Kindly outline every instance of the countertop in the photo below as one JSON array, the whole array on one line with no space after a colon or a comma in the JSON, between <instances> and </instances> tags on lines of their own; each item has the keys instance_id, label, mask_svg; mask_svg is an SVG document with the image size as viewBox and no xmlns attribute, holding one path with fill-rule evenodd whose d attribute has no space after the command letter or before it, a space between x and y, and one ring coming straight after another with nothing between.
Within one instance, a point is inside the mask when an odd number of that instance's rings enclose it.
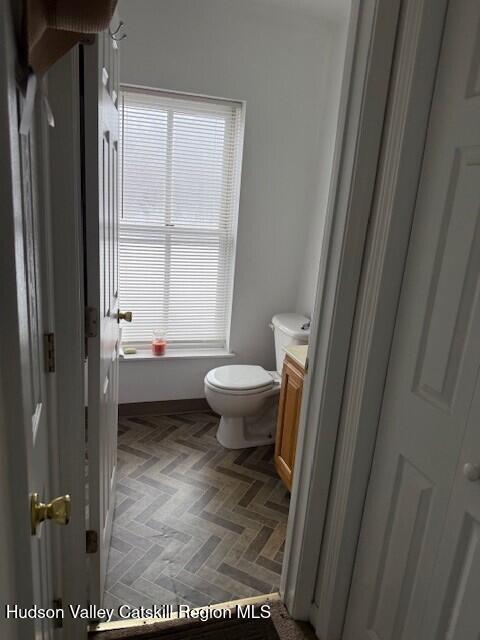
<instances>
[{"instance_id":1,"label":"countertop","mask_svg":"<svg viewBox=\"0 0 480 640\"><path fill-rule=\"evenodd\" d=\"M305 369L305 364L307 356L308 345L290 345L292 346L285 347L284 350L290 357L294 362L304 369Z\"/></svg>"}]
</instances>

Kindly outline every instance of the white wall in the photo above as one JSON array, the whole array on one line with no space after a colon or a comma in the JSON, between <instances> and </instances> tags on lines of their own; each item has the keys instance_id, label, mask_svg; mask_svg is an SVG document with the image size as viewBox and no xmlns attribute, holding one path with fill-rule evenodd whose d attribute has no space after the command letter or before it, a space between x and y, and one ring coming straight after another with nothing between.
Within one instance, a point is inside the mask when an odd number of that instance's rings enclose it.
<instances>
[{"instance_id":1,"label":"white wall","mask_svg":"<svg viewBox=\"0 0 480 640\"><path fill-rule=\"evenodd\" d=\"M308 312L312 310L328 181L332 159L336 109L339 91L339 41L331 24L306 14L252 0L120 0L120 12L129 37L121 43L121 82L243 100L247 102L245 140L230 347L237 354L235 360L170 360L142 362L121 362L120 403L198 397L203 396L203 377L210 368L232 362L255 363L268 368L274 368L273 336L267 325L275 312L298 310Z\"/></svg>"},{"instance_id":2,"label":"white wall","mask_svg":"<svg viewBox=\"0 0 480 640\"><path fill-rule=\"evenodd\" d=\"M329 58L325 62L327 69L326 85L329 89L324 96L324 107L319 115L320 120L322 147L321 152L317 154L317 163L314 175L314 183L311 189L311 204L309 211L310 218L306 225L307 235L305 239L303 264L299 280L298 294L296 302L296 310L308 316L312 314L315 297L327 206L337 127L340 97L348 28L348 12L344 11L343 16L339 16L335 22L330 24L331 32L334 37L332 44L329 50Z\"/></svg>"}]
</instances>

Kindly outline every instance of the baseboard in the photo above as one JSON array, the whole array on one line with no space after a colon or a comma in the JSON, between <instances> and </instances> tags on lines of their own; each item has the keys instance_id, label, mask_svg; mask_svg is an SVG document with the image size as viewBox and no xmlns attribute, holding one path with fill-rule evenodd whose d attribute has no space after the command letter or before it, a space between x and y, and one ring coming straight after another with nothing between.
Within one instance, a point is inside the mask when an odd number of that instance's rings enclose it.
<instances>
[{"instance_id":1,"label":"baseboard","mask_svg":"<svg viewBox=\"0 0 480 640\"><path fill-rule=\"evenodd\" d=\"M177 413L183 413L203 411L211 411L211 410L205 398L198 398L194 399L188 399L161 401L134 403L119 404L119 416L150 415L157 415Z\"/></svg>"}]
</instances>

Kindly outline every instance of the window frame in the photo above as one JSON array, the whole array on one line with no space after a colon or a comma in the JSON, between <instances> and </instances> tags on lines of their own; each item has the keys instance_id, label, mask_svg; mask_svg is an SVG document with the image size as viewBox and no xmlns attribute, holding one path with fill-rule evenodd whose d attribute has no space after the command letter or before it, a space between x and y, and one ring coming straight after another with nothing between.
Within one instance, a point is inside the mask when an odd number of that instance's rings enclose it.
<instances>
[{"instance_id":1,"label":"window frame","mask_svg":"<svg viewBox=\"0 0 480 640\"><path fill-rule=\"evenodd\" d=\"M232 224L230 238L232 243L231 256L231 265L228 285L228 295L225 328L225 340L219 341L199 340L195 341L189 340L169 342L168 352L172 357L175 353L196 353L200 355L202 352L231 353L230 346L230 339L233 303L238 231L238 224L242 175L244 146L246 101L160 88L130 83L121 83L119 89L119 110L123 110L123 93L127 91L156 96L164 96L168 98L176 98L216 105L235 106L238 110L238 129L237 146L234 161L233 176L234 182L233 186L234 194L232 198ZM166 224L163 229L168 238L173 233L207 235L221 237L221 232L217 230L202 230L185 226L169 232ZM119 232L122 226L129 226L128 222L123 222L124 201L123 180L124 175L123 142L120 151L120 167L121 175ZM133 346L141 351L149 348L150 341L131 340L127 341L122 340L123 345ZM120 121L122 142L124 137L124 120L121 116ZM121 290L119 296L121 301Z\"/></svg>"}]
</instances>

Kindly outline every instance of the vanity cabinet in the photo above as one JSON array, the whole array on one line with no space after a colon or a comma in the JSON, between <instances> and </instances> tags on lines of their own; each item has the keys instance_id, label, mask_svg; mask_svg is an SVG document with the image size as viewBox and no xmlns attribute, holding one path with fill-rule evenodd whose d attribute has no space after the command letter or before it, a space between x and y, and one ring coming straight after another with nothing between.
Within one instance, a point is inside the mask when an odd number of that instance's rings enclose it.
<instances>
[{"instance_id":1,"label":"vanity cabinet","mask_svg":"<svg viewBox=\"0 0 480 640\"><path fill-rule=\"evenodd\" d=\"M279 403L276 438L274 459L277 472L289 491L291 491L292 480L296 449L303 386L305 369L287 353L284 360L282 375L282 382Z\"/></svg>"}]
</instances>

